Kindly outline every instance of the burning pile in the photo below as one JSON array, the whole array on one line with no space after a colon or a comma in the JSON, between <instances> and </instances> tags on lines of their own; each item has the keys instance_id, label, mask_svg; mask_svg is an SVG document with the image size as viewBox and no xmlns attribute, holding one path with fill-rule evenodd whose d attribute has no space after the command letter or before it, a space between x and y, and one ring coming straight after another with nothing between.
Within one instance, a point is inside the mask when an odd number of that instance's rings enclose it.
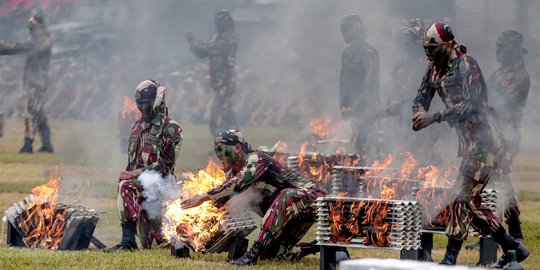
<instances>
[{"instance_id":1,"label":"burning pile","mask_svg":"<svg viewBox=\"0 0 540 270\"><path fill-rule=\"evenodd\" d=\"M418 249L420 245L420 236L422 225L422 216L418 205L413 201L383 200L377 199L334 197L318 198L318 216L317 239L321 245L330 244L342 244L361 247L373 246L394 249Z\"/></svg>"},{"instance_id":2,"label":"burning pile","mask_svg":"<svg viewBox=\"0 0 540 270\"><path fill-rule=\"evenodd\" d=\"M166 202L162 228L165 238L175 245L185 244L197 252L204 251L208 248L214 238L215 238L224 222L225 208L218 209L209 201L204 203L199 206L188 209L182 209L181 204L181 199L177 199L173 201ZM184 182L182 191L184 196L188 198L198 194L202 194L219 185L225 181L225 174L216 163L210 160L207 166L204 170L199 170L198 174L188 173L186 175L188 179Z\"/></svg>"},{"instance_id":3,"label":"burning pile","mask_svg":"<svg viewBox=\"0 0 540 270\"><path fill-rule=\"evenodd\" d=\"M67 205L59 203L60 188L59 187L60 177L52 177L49 182L45 184L32 189L32 195L30 195L23 200L15 204L5 212L5 217L10 223L10 230L15 230L8 233L10 236L8 240L8 244L13 245L21 245L16 238L20 237L24 246L31 248L60 249L82 249L87 248L90 242L99 217L95 211L82 206Z\"/></svg>"}]
</instances>

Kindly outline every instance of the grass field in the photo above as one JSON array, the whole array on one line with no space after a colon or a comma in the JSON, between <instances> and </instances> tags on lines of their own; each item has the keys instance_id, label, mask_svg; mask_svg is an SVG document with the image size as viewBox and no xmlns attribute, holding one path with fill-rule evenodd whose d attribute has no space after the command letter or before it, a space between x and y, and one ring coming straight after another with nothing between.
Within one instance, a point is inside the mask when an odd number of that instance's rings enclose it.
<instances>
[{"instance_id":1,"label":"grass field","mask_svg":"<svg viewBox=\"0 0 540 270\"><path fill-rule=\"evenodd\" d=\"M52 121L53 139L56 154L43 154L23 155L15 154L22 142L22 122L15 119L7 119L4 138L0 138L0 214L13 203L27 196L32 188L47 181L49 167L60 164L63 190L75 192L84 188L82 204L95 209L102 214L95 235L108 245L116 244L120 237L120 228L116 213L116 186L118 173L125 167L126 157L121 151L116 126L92 122L68 121ZM105 254L95 249L83 251L53 251L34 249L6 248L5 224L2 224L0 239L0 269L132 269L155 268L200 269L231 269L225 261L226 254L193 254L191 259L178 259L170 257L169 249L156 249L130 253ZM527 269L540 269L540 221L540 182L537 177L540 172L540 145L536 140L540 132L524 135L522 151L515 162L513 179L521 200L523 225L527 243L532 255L522 265ZM176 169L180 172L205 167L207 158L212 152L211 138L206 126L184 126L185 137L181 157ZM279 128L248 128L243 129L244 134L253 145L272 145L278 140L291 141L298 140L299 127ZM318 256L312 255L298 262L294 263L283 261L262 261L251 269L317 269L319 264ZM375 257L382 258L399 258L398 252L372 249L350 249L353 258ZM459 264L474 265L478 259L478 252L463 250L459 258ZM433 255L436 260L441 259L444 253L445 236L436 236ZM305 239L313 239L314 233L313 227ZM33 146L38 149L39 144Z\"/></svg>"}]
</instances>

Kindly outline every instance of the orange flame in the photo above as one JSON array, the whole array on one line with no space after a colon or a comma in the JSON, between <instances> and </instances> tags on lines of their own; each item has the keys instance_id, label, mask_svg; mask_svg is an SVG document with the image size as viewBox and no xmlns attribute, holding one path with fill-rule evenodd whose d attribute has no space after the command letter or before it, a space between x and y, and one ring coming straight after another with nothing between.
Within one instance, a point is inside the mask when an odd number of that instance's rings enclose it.
<instances>
[{"instance_id":1,"label":"orange flame","mask_svg":"<svg viewBox=\"0 0 540 270\"><path fill-rule=\"evenodd\" d=\"M329 117L319 118L315 118L310 119L311 134L318 140L324 140L329 139L329 136L331 120Z\"/></svg>"},{"instance_id":2,"label":"orange flame","mask_svg":"<svg viewBox=\"0 0 540 270\"><path fill-rule=\"evenodd\" d=\"M441 178L439 168L429 164L429 166L418 168L418 179L424 179L424 183L417 193L417 201L424 209L424 215L425 225L431 228L440 227L444 227L448 224L450 215L450 210L448 205L450 196L450 188L454 181L448 177L457 169L454 167L450 167L444 172Z\"/></svg>"},{"instance_id":3,"label":"orange flame","mask_svg":"<svg viewBox=\"0 0 540 270\"><path fill-rule=\"evenodd\" d=\"M123 109L121 115L122 119L126 119L126 118L134 120L138 120L141 118L141 114L135 102L132 101L129 97L125 96L124 95L123 104Z\"/></svg>"},{"instance_id":4,"label":"orange flame","mask_svg":"<svg viewBox=\"0 0 540 270\"><path fill-rule=\"evenodd\" d=\"M166 203L165 211L162 230L165 238L174 243L178 242L186 244L198 252L204 251L206 246L218 233L223 220L223 217L226 212L226 208L217 208L209 201L205 202L199 206L187 209L182 209L181 204L181 199L177 199ZM203 170L199 170L197 174L191 173L187 173L188 180L184 182L182 190L184 196L188 198L198 194L202 194L224 182L226 178L224 173L220 167L213 160L209 160L207 167Z\"/></svg>"},{"instance_id":5,"label":"orange flame","mask_svg":"<svg viewBox=\"0 0 540 270\"><path fill-rule=\"evenodd\" d=\"M22 230L24 234L23 241L28 248L41 247L47 249L57 249L62 240L63 236L65 220L65 215L68 208L62 207L58 208L58 199L60 191L59 187L60 177L54 172L55 176L51 177L47 183L32 189L32 193L36 196L26 208L25 217L19 222L19 226Z\"/></svg>"}]
</instances>

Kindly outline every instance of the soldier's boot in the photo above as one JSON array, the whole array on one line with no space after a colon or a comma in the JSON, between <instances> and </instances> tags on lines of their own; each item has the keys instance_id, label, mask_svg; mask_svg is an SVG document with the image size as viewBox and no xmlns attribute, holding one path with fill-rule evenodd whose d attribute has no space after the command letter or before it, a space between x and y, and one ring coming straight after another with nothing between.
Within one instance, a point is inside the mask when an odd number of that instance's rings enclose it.
<instances>
[{"instance_id":1,"label":"soldier's boot","mask_svg":"<svg viewBox=\"0 0 540 270\"><path fill-rule=\"evenodd\" d=\"M18 152L19 153L33 153L33 139L32 139L25 137L24 139L24 143L22 147Z\"/></svg>"},{"instance_id":2,"label":"soldier's boot","mask_svg":"<svg viewBox=\"0 0 540 270\"><path fill-rule=\"evenodd\" d=\"M135 239L136 231L137 231L135 222L131 221L132 222L127 222L123 224L122 225L122 238L120 243L112 247L103 249L104 253L110 253L120 251L133 251L138 250L137 243L136 245Z\"/></svg>"},{"instance_id":3,"label":"soldier's boot","mask_svg":"<svg viewBox=\"0 0 540 270\"><path fill-rule=\"evenodd\" d=\"M508 225L508 233L516 240L520 242L523 242L524 238L522 231L520 218L517 216L512 216L512 217L506 220L506 222Z\"/></svg>"},{"instance_id":4,"label":"soldier's boot","mask_svg":"<svg viewBox=\"0 0 540 270\"><path fill-rule=\"evenodd\" d=\"M507 255L509 250L516 250L516 258L519 263L524 260L528 257L530 253L528 249L520 242L515 239L505 230L503 226L500 226L498 230L492 234L493 239L500 245L503 251L503 255L501 257L495 265L495 268L502 268L508 263L509 259Z\"/></svg>"},{"instance_id":5,"label":"soldier's boot","mask_svg":"<svg viewBox=\"0 0 540 270\"><path fill-rule=\"evenodd\" d=\"M446 247L446 251L445 255L443 259L439 264L444 265L456 265L457 261L457 258L461 249L463 242L463 240L451 238L448 238L448 242Z\"/></svg>"},{"instance_id":6,"label":"soldier's boot","mask_svg":"<svg viewBox=\"0 0 540 270\"><path fill-rule=\"evenodd\" d=\"M43 129L41 133L42 146L38 149L38 153L39 152L53 153L54 151L53 147L51 143L51 134L50 129L47 125L46 128Z\"/></svg>"},{"instance_id":7,"label":"soldier's boot","mask_svg":"<svg viewBox=\"0 0 540 270\"><path fill-rule=\"evenodd\" d=\"M261 243L256 241L253 245L250 250L246 252L243 256L236 260L231 263L237 266L244 266L255 265L261 253Z\"/></svg>"}]
</instances>

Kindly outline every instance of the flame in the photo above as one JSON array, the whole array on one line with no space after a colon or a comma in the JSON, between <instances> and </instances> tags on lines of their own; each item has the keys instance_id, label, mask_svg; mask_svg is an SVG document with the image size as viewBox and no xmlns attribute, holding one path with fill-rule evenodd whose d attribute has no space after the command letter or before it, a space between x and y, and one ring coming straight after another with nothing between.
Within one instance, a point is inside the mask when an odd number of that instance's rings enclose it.
<instances>
[{"instance_id":1,"label":"flame","mask_svg":"<svg viewBox=\"0 0 540 270\"><path fill-rule=\"evenodd\" d=\"M125 119L138 120L141 118L141 114L135 102L132 101L129 97L125 96L124 95L123 105L123 109L121 115L122 119Z\"/></svg>"},{"instance_id":2,"label":"flame","mask_svg":"<svg viewBox=\"0 0 540 270\"><path fill-rule=\"evenodd\" d=\"M165 238L174 243L185 243L197 252L204 251L208 243L218 234L223 221L223 217L226 212L226 208L217 208L209 201L205 202L199 206L187 209L182 209L181 204L181 199L177 199L172 201L166 202L165 212L163 220L162 230ZM204 170L199 170L197 174L191 173L187 173L188 180L184 182L182 190L185 197L191 197L195 195L204 193L224 182L226 178L220 166L210 159L207 166Z\"/></svg>"},{"instance_id":3,"label":"flame","mask_svg":"<svg viewBox=\"0 0 540 270\"><path fill-rule=\"evenodd\" d=\"M318 140L325 140L329 138L329 132L331 121L330 117L319 118L315 117L310 120L311 134Z\"/></svg>"},{"instance_id":4,"label":"flame","mask_svg":"<svg viewBox=\"0 0 540 270\"><path fill-rule=\"evenodd\" d=\"M456 167L451 167L447 168L441 177L439 168L430 164L429 166L418 168L418 178L424 180L424 183L417 193L417 200L424 210L424 215L425 225L430 228L445 227L449 223L450 213L450 209L448 204L450 199L450 188L454 181L449 179L452 173L456 171Z\"/></svg>"},{"instance_id":5,"label":"flame","mask_svg":"<svg viewBox=\"0 0 540 270\"><path fill-rule=\"evenodd\" d=\"M58 200L60 191L59 184L61 178L55 173L47 183L32 189L32 193L36 196L26 208L26 211L22 213L25 217L19 222L19 226L22 230L24 234L23 241L28 248L41 247L47 249L57 249L61 241L62 241L65 221L65 217L67 209L66 207L58 207Z\"/></svg>"}]
</instances>

